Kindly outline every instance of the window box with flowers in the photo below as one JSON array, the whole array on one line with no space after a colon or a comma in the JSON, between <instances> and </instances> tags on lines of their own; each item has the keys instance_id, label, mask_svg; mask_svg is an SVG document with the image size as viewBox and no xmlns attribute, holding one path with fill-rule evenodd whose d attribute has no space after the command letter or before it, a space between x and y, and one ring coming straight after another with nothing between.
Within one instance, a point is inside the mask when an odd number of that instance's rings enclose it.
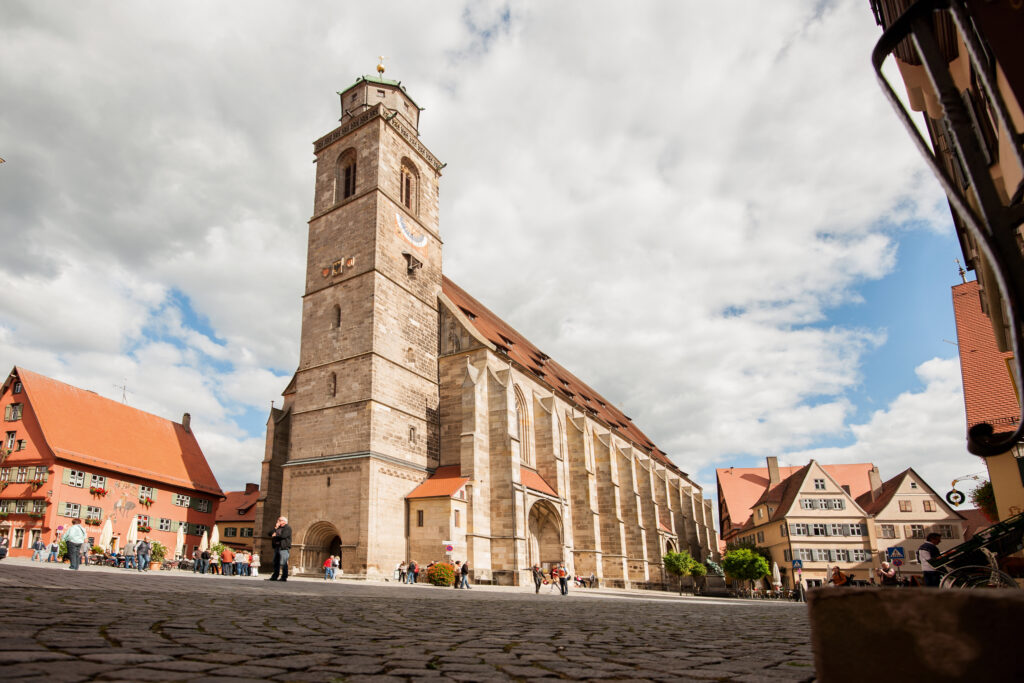
<instances>
[{"instance_id":1,"label":"window box with flowers","mask_svg":"<svg viewBox=\"0 0 1024 683\"><path fill-rule=\"evenodd\" d=\"M152 498L148 497L140 497L139 502L143 507L149 508L153 503Z\"/></svg>"},{"instance_id":2,"label":"window box with flowers","mask_svg":"<svg viewBox=\"0 0 1024 683\"><path fill-rule=\"evenodd\" d=\"M97 518L85 518L83 521L84 524L91 526L99 526L101 521Z\"/></svg>"},{"instance_id":3,"label":"window box with flowers","mask_svg":"<svg viewBox=\"0 0 1024 683\"><path fill-rule=\"evenodd\" d=\"M108 492L105 488L93 486L90 486L89 491L92 495L101 497L106 496Z\"/></svg>"},{"instance_id":4,"label":"window box with flowers","mask_svg":"<svg viewBox=\"0 0 1024 683\"><path fill-rule=\"evenodd\" d=\"M44 517L44 513L40 512L29 512L28 516L35 519L41 519Z\"/></svg>"},{"instance_id":5,"label":"window box with flowers","mask_svg":"<svg viewBox=\"0 0 1024 683\"><path fill-rule=\"evenodd\" d=\"M33 491L37 490L42 487L45 481L41 479L33 479L29 483Z\"/></svg>"},{"instance_id":6,"label":"window box with flowers","mask_svg":"<svg viewBox=\"0 0 1024 683\"><path fill-rule=\"evenodd\" d=\"M151 526L143 524L138 524L137 526L137 530L144 533L148 533L152 531Z\"/></svg>"}]
</instances>

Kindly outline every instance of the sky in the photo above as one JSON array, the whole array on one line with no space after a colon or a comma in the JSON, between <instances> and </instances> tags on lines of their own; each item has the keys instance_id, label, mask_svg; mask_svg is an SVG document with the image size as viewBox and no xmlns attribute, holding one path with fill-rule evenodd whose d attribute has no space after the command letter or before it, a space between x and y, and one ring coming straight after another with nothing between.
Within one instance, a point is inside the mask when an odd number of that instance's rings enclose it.
<instances>
[{"instance_id":1,"label":"sky","mask_svg":"<svg viewBox=\"0 0 1024 683\"><path fill-rule=\"evenodd\" d=\"M985 469L965 448L964 413L950 287L960 282L955 261L960 255L945 199L875 82L868 56L880 33L867 2L644 2L623 6L586 2L245 2L41 2L0 3L0 158L0 232L5 256L0 265L0 365L25 367L178 422L185 411L223 489L234 490L259 479L267 415L297 366L307 229L313 198L312 142L338 125L338 92L375 69L379 57L421 107L420 140L442 161L441 222L445 274L622 410L713 498L716 467L761 465L772 454L785 464L875 462L886 479L911 466L943 494L953 478Z\"/></svg>"}]
</instances>

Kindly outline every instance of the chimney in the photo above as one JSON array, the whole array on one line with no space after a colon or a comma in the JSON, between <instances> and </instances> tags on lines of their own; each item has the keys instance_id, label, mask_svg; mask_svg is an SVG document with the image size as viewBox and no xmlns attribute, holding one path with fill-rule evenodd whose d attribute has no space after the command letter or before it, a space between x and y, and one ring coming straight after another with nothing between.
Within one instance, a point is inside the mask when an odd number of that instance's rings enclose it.
<instances>
[{"instance_id":1,"label":"chimney","mask_svg":"<svg viewBox=\"0 0 1024 683\"><path fill-rule=\"evenodd\" d=\"M190 420L191 418L190 413L186 412L183 416L181 423L185 431L191 433L190 424Z\"/></svg>"},{"instance_id":2,"label":"chimney","mask_svg":"<svg viewBox=\"0 0 1024 683\"><path fill-rule=\"evenodd\" d=\"M778 459L775 455L766 457L769 476L769 487L773 487L781 482L780 473L778 463Z\"/></svg>"},{"instance_id":3,"label":"chimney","mask_svg":"<svg viewBox=\"0 0 1024 683\"><path fill-rule=\"evenodd\" d=\"M874 501L880 496L882 485L879 471L876 465L871 468L868 473L870 488L871 500Z\"/></svg>"},{"instance_id":4,"label":"chimney","mask_svg":"<svg viewBox=\"0 0 1024 683\"><path fill-rule=\"evenodd\" d=\"M259 484L255 483L247 483L245 489L245 494L250 494L259 490Z\"/></svg>"}]
</instances>

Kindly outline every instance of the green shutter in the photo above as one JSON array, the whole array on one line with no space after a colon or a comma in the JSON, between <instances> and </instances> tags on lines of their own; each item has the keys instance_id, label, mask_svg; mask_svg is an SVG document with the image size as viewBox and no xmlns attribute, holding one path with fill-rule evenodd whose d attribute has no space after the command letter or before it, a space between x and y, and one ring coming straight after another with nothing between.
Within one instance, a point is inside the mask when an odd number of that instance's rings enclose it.
<instances>
[{"instance_id":1,"label":"green shutter","mask_svg":"<svg viewBox=\"0 0 1024 683\"><path fill-rule=\"evenodd\" d=\"M71 479L71 470L65 467L62 471L62 484L69 484Z\"/></svg>"},{"instance_id":2,"label":"green shutter","mask_svg":"<svg viewBox=\"0 0 1024 683\"><path fill-rule=\"evenodd\" d=\"M199 499L195 497L190 497L189 508L193 509L197 509L198 507L198 501Z\"/></svg>"},{"instance_id":3,"label":"green shutter","mask_svg":"<svg viewBox=\"0 0 1024 683\"><path fill-rule=\"evenodd\" d=\"M152 490L150 498L155 502L157 501L157 496L158 490L154 487L152 487Z\"/></svg>"},{"instance_id":4,"label":"green shutter","mask_svg":"<svg viewBox=\"0 0 1024 683\"><path fill-rule=\"evenodd\" d=\"M58 506L58 513L57 511L58 516L67 516L67 502L60 502Z\"/></svg>"},{"instance_id":5,"label":"green shutter","mask_svg":"<svg viewBox=\"0 0 1024 683\"><path fill-rule=\"evenodd\" d=\"M5 406L5 412L4 417L5 421L10 421L11 419L12 406L9 404Z\"/></svg>"}]
</instances>

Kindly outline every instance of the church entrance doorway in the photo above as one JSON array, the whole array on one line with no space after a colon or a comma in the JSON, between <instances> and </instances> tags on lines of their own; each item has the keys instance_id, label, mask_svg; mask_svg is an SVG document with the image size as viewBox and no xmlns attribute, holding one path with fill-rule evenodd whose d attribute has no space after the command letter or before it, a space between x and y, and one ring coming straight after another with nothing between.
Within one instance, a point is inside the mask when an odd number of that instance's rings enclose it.
<instances>
[{"instance_id":1,"label":"church entrance doorway","mask_svg":"<svg viewBox=\"0 0 1024 683\"><path fill-rule=\"evenodd\" d=\"M324 562L327 558L335 555L341 558L342 554L342 542L339 531L332 523L321 521L311 524L303 538L303 543L300 550L300 563L301 571L313 573L323 573Z\"/></svg>"},{"instance_id":2,"label":"church entrance doorway","mask_svg":"<svg viewBox=\"0 0 1024 683\"><path fill-rule=\"evenodd\" d=\"M556 564L564 561L563 550L561 516L555 506L547 501L542 500L534 503L530 510L528 521L528 531L529 559L530 565L538 564L543 568L547 569Z\"/></svg>"}]
</instances>

